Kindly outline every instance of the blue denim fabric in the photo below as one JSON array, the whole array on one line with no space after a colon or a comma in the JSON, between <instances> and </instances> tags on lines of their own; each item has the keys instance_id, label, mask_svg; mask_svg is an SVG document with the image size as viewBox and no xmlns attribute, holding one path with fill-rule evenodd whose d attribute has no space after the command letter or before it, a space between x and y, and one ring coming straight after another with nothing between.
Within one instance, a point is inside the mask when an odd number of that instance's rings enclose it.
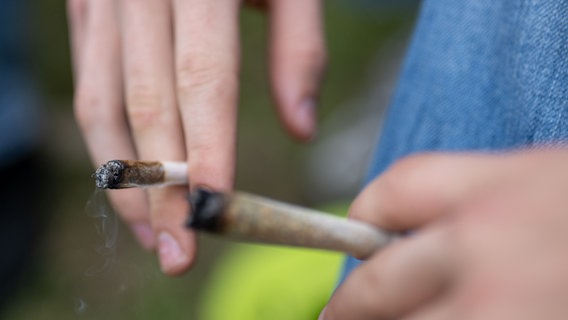
<instances>
[{"instance_id":1,"label":"blue denim fabric","mask_svg":"<svg viewBox=\"0 0 568 320\"><path fill-rule=\"evenodd\" d=\"M500 150L568 140L568 0L525 0L505 1L483 0L427 0L422 3L420 15L396 91L386 117L379 143L367 178L368 182L385 170L390 164L404 156L421 151ZM348 258L345 264L343 278L359 263L355 258Z\"/></svg>"},{"instance_id":2,"label":"blue denim fabric","mask_svg":"<svg viewBox=\"0 0 568 320\"><path fill-rule=\"evenodd\" d=\"M28 152L37 145L40 132L40 114L37 89L28 69L29 60L28 33L26 28L29 23L26 16L28 2L20 0L0 0L0 141L0 166L8 165Z\"/></svg>"}]
</instances>

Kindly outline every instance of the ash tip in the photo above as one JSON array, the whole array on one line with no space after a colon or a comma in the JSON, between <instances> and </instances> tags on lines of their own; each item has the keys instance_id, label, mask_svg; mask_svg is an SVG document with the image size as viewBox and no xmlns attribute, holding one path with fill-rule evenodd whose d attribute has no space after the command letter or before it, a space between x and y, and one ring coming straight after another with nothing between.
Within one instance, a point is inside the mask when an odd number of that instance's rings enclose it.
<instances>
[{"instance_id":1,"label":"ash tip","mask_svg":"<svg viewBox=\"0 0 568 320\"><path fill-rule=\"evenodd\" d=\"M199 188L189 195L189 201L191 210L189 218L186 224L186 227L200 230L213 231L219 231L222 227L222 215L224 211L226 200L225 194L218 192L214 192L201 188Z\"/></svg>"},{"instance_id":2,"label":"ash tip","mask_svg":"<svg viewBox=\"0 0 568 320\"><path fill-rule=\"evenodd\" d=\"M114 189L118 188L122 178L123 172L125 168L124 164L119 160L112 160L96 169L95 173L92 176L95 180L96 187L103 189Z\"/></svg>"}]
</instances>

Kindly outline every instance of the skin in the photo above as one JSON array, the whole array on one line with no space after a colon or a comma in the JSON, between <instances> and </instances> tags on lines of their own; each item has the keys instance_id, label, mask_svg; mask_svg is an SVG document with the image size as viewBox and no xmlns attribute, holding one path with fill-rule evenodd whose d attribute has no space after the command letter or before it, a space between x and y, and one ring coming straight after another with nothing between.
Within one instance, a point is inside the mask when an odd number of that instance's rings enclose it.
<instances>
[{"instance_id":1,"label":"skin","mask_svg":"<svg viewBox=\"0 0 568 320\"><path fill-rule=\"evenodd\" d=\"M413 235L390 246L357 268L335 292L321 318L328 319L559 319L567 316L568 276L568 256L563 244L568 242L568 196L567 150L547 150L500 156L466 155L421 155L403 160L369 185L352 206L351 216L394 231L417 230ZM233 188L239 63L238 14L242 4L236 0L68 0L68 8L76 86L75 113L95 166L112 159L188 160L191 187L203 186L222 191ZM315 132L315 108L320 79L325 63L320 0L273 0L254 4L269 12L271 85L278 112L286 130L298 140L309 140ZM109 193L111 202L147 250L157 249L162 270L169 275L180 275L191 266L196 252L195 235L181 228L187 212L186 189L178 186L148 191L122 190Z\"/></svg>"},{"instance_id":2,"label":"skin","mask_svg":"<svg viewBox=\"0 0 568 320\"><path fill-rule=\"evenodd\" d=\"M368 185L352 204L350 216L393 231L416 230L413 234L378 253L355 269L338 288L321 314L319 319L410 319L415 320L470 319L565 319L568 315L568 254L565 247L568 242L568 170L568 148L552 150L539 150L500 155L462 154L434 154L414 156L400 161Z\"/></svg>"},{"instance_id":3,"label":"skin","mask_svg":"<svg viewBox=\"0 0 568 320\"><path fill-rule=\"evenodd\" d=\"M233 187L235 159L236 125L240 55L238 27L239 11L244 4L237 0L210 1L206 0L68 0L68 10L75 76L75 114L95 166L112 159L179 160L188 162L191 187L202 186L221 191L228 191ZM321 5L319 0L271 0L252 3L268 13L270 30L269 47L272 90L278 113L286 130L298 140L307 141L315 134L317 95L326 57L321 19ZM177 275L186 271L194 261L196 249L195 235L182 228L188 209L185 187L169 187L153 190L122 190L108 193L112 204L131 228L146 249L157 249L162 270L169 275Z\"/></svg>"}]
</instances>

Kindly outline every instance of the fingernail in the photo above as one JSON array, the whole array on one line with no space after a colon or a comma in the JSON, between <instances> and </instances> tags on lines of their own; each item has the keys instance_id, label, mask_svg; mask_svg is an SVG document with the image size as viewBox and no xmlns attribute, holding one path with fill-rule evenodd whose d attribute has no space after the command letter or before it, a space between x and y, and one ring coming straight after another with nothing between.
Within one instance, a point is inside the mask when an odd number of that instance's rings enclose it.
<instances>
[{"instance_id":1,"label":"fingernail","mask_svg":"<svg viewBox=\"0 0 568 320\"><path fill-rule=\"evenodd\" d=\"M179 244L176 240L170 233L166 232L161 232L158 237L158 248L160 264L162 272L167 273L174 273L181 268L184 268L187 263L189 258L185 252L181 248Z\"/></svg>"},{"instance_id":2,"label":"fingernail","mask_svg":"<svg viewBox=\"0 0 568 320\"><path fill-rule=\"evenodd\" d=\"M154 233L150 225L145 223L132 224L131 228L136 237L145 249L150 250L154 249L155 242Z\"/></svg>"},{"instance_id":3,"label":"fingernail","mask_svg":"<svg viewBox=\"0 0 568 320\"><path fill-rule=\"evenodd\" d=\"M318 320L325 320L325 312L327 307L324 307L324 308L321 312L318 318Z\"/></svg>"},{"instance_id":4,"label":"fingernail","mask_svg":"<svg viewBox=\"0 0 568 320\"><path fill-rule=\"evenodd\" d=\"M297 110L296 121L296 125L299 130L306 139L310 139L314 137L316 126L316 104L315 100L310 98L306 98L300 102Z\"/></svg>"}]
</instances>

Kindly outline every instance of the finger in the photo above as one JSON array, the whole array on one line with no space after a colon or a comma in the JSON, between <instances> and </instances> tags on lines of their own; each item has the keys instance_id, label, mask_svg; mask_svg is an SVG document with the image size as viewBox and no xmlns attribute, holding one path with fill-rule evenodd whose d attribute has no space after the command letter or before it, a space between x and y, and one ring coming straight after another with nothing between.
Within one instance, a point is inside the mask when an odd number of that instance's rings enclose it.
<instances>
[{"instance_id":1,"label":"finger","mask_svg":"<svg viewBox=\"0 0 568 320\"><path fill-rule=\"evenodd\" d=\"M442 294L452 277L454 256L451 239L446 228L437 227L426 231L414 237L400 241L376 255L356 269L351 273L333 295L324 312L323 320L343 319L395 319L409 314L431 299L435 299L438 295Z\"/></svg>"},{"instance_id":2,"label":"finger","mask_svg":"<svg viewBox=\"0 0 568 320\"><path fill-rule=\"evenodd\" d=\"M82 71L77 79L75 98L75 114L95 166L112 159L127 159L134 158L134 152L122 104L120 50L117 22L115 18L115 9L113 0L92 1L89 10L89 18L84 26L81 52L80 67ZM110 199L115 208L132 228L139 240L145 248L150 249L154 246L154 239L149 226L148 212L146 208L146 200L143 192L136 190L125 190L125 191L109 193Z\"/></svg>"},{"instance_id":3,"label":"finger","mask_svg":"<svg viewBox=\"0 0 568 320\"><path fill-rule=\"evenodd\" d=\"M507 157L501 156L454 154L425 154L406 158L397 162L383 174L371 182L356 199L349 210L350 217L356 219L363 220L386 229L397 230L406 230L419 227L446 213L450 212L454 206L467 197L500 180L509 170Z\"/></svg>"},{"instance_id":4,"label":"finger","mask_svg":"<svg viewBox=\"0 0 568 320\"><path fill-rule=\"evenodd\" d=\"M79 58L81 54L83 41L85 34L85 30L87 14L87 4L86 0L67 0L67 15L70 35L73 66L76 78L78 75Z\"/></svg>"},{"instance_id":5,"label":"finger","mask_svg":"<svg viewBox=\"0 0 568 320\"><path fill-rule=\"evenodd\" d=\"M174 0L175 23L177 96L184 126L186 146L188 152L189 172L191 186L205 186L216 190L227 191L233 187L236 139L236 111L238 96L239 58L238 23L239 0L222 1Z\"/></svg>"},{"instance_id":6,"label":"finger","mask_svg":"<svg viewBox=\"0 0 568 320\"><path fill-rule=\"evenodd\" d=\"M460 319L465 320L467 316L463 314L458 317L455 311L455 305L447 299L442 298L438 301L418 310L418 311L407 317L401 318L401 320L447 320Z\"/></svg>"},{"instance_id":7,"label":"finger","mask_svg":"<svg viewBox=\"0 0 568 320\"><path fill-rule=\"evenodd\" d=\"M320 0L273 0L270 4L270 60L271 80L273 91L280 117L286 129L295 137L301 140L309 140L316 132L316 109L322 75L325 67L326 54L322 22L322 6Z\"/></svg>"},{"instance_id":8,"label":"finger","mask_svg":"<svg viewBox=\"0 0 568 320\"><path fill-rule=\"evenodd\" d=\"M157 0L148 1L121 1L121 15L124 50L123 54L127 108L130 125L139 157L143 159L181 161L186 159L183 135L175 98L174 85L171 5L169 1ZM194 260L195 252L195 236L182 227L187 214L188 206L185 197L187 189L179 187L168 187L148 190L152 226L157 236L157 243L160 265L163 272L172 275L177 275L186 271Z\"/></svg>"}]
</instances>

